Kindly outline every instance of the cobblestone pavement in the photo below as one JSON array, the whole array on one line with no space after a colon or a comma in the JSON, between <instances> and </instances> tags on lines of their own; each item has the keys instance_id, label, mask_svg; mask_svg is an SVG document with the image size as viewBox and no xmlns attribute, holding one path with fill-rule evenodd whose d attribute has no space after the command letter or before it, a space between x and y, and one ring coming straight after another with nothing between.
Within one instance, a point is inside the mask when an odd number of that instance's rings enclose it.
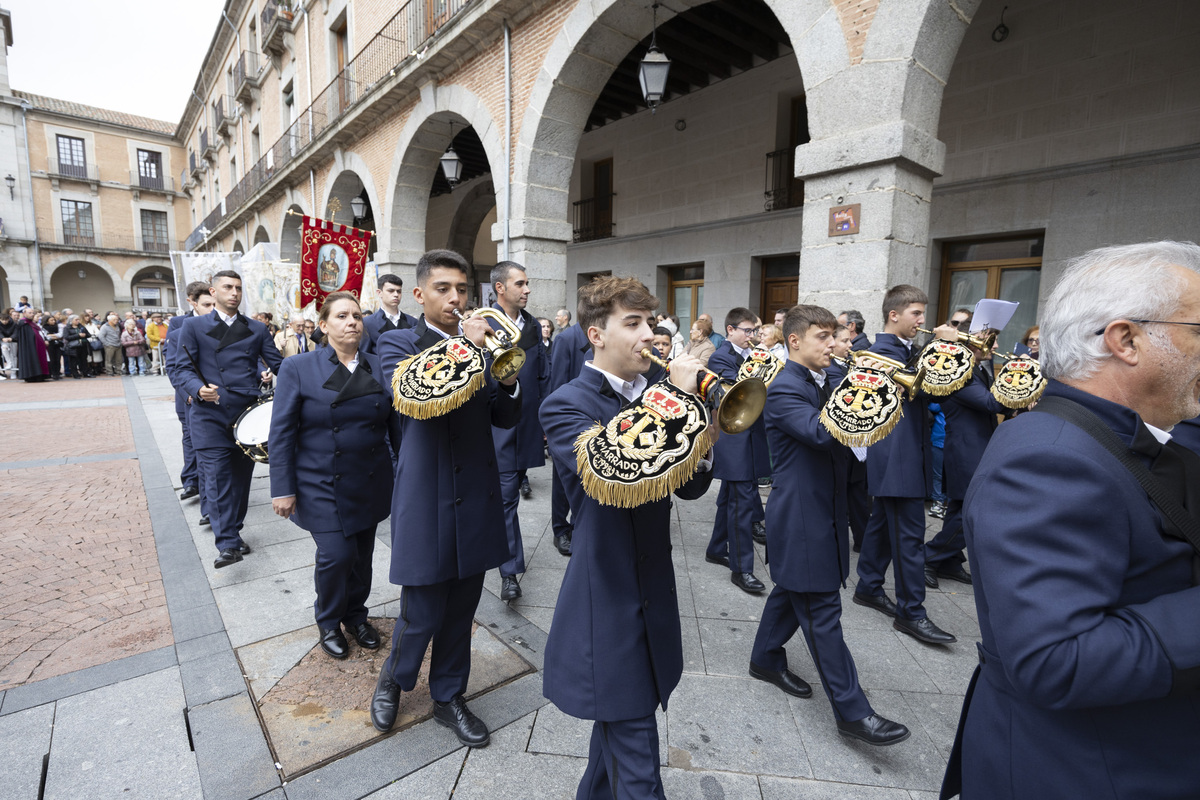
<instances>
[{"instance_id":1,"label":"cobblestone pavement","mask_svg":"<svg viewBox=\"0 0 1200 800\"><path fill-rule=\"evenodd\" d=\"M535 495L519 509L529 570L522 579L524 596L510 607L499 601L499 575L488 574L476 621L535 668L472 699L472 707L494 732L489 747L468 752L444 729L426 720L388 736L369 735L353 748L296 775L281 770L258 703L298 665L313 664L312 538L270 512L268 470L257 467L244 536L256 550L240 564L215 572L211 532L197 525L198 505L178 502L179 432L166 379L155 377L62 382L46 385L0 384L0 442L27 441L0 461L0 514L7 559L0 567L0 680L0 798L17 798L365 798L395 800L402 798L571 798L585 766L590 724L559 713L541 694L542 653L567 559L555 552L549 527L549 468L529 472ZM791 800L795 798L926 800L935 797L971 670L978 630L970 587L948 583L926 597L931 619L960 637L957 645L930 648L895 632L883 615L849 603L854 579L844 592L844 631L866 693L879 713L909 725L913 738L891 748L872 748L838 737L827 700L817 686L812 700L790 698L745 673L764 597L744 594L730 583L728 570L703 561L715 507L716 486L704 499L674 503L671 529L686 671L659 722L667 797L677 800ZM390 539L386 523L379 527L371 616L395 619L400 589L386 582ZM104 411L104 429L73 425L71 435L55 434L59 414ZM817 674L802 640L788 647L791 668L814 685ZM755 572L770 586L759 548ZM348 674L372 673L364 664L346 664Z\"/></svg>"}]
</instances>

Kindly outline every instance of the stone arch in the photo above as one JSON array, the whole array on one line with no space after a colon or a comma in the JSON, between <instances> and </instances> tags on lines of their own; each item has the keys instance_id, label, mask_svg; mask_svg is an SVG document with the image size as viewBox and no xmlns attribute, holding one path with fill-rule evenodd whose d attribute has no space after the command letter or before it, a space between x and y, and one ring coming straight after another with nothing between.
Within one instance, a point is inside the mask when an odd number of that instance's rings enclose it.
<instances>
[{"instance_id":1,"label":"stone arch","mask_svg":"<svg viewBox=\"0 0 1200 800\"><path fill-rule=\"evenodd\" d=\"M142 306L135 290L138 283L144 280L151 285L160 288L160 300L156 307L174 308L179 306L181 299L175 296L175 278L173 270L169 265L147 261L142 261L125 272L129 279L129 290L133 306L138 307Z\"/></svg>"},{"instance_id":2,"label":"stone arch","mask_svg":"<svg viewBox=\"0 0 1200 800\"><path fill-rule=\"evenodd\" d=\"M265 226L260 224L256 229L253 240L253 244L266 243L270 243L270 236Z\"/></svg>"},{"instance_id":3,"label":"stone arch","mask_svg":"<svg viewBox=\"0 0 1200 800\"><path fill-rule=\"evenodd\" d=\"M94 311L101 314L119 305L128 306L130 299L129 284L123 280L109 264L102 259L92 256L81 258L65 255L52 260L44 272L46 284L44 288L47 309L69 307L92 307ZM101 284L106 277L108 282L107 288ZM81 270L84 274L82 278L77 275ZM56 285L59 292L53 291Z\"/></svg>"},{"instance_id":4,"label":"stone arch","mask_svg":"<svg viewBox=\"0 0 1200 800\"><path fill-rule=\"evenodd\" d=\"M446 247L462 254L472 261L480 226L493 208L497 206L493 180L482 180L464 192L455 211L447 239Z\"/></svg>"},{"instance_id":5,"label":"stone arch","mask_svg":"<svg viewBox=\"0 0 1200 800\"><path fill-rule=\"evenodd\" d=\"M299 216L289 215L286 211L292 211L302 215L309 213L297 203L293 203L284 211L280 225L280 256L281 260L289 261L297 265L297 270L300 260L301 238L301 220Z\"/></svg>"},{"instance_id":6,"label":"stone arch","mask_svg":"<svg viewBox=\"0 0 1200 800\"><path fill-rule=\"evenodd\" d=\"M383 207L380 202L375 181L365 161L354 151L338 151L334 156L331 172L335 179L325 182L325 194L318 209L328 218L330 201L336 196L341 204L341 210L334 221L343 224L352 224L350 200L365 189L368 203L377 227L382 216Z\"/></svg>"},{"instance_id":7,"label":"stone arch","mask_svg":"<svg viewBox=\"0 0 1200 800\"><path fill-rule=\"evenodd\" d=\"M235 252L244 254L246 248L239 239L235 239L232 245L232 252Z\"/></svg>"},{"instance_id":8,"label":"stone arch","mask_svg":"<svg viewBox=\"0 0 1200 800\"><path fill-rule=\"evenodd\" d=\"M506 163L502 138L502 126L493 119L488 109L475 94L458 85L428 86L422 88L420 101L412 112L398 141L390 173L389 200L385 213L386 225L381 232L388 252L379 256L381 262L414 265L425 249L425 228L428 210L430 188L441 157L451 140L451 124L473 127L482 144L493 176L504 176Z\"/></svg>"}]
</instances>

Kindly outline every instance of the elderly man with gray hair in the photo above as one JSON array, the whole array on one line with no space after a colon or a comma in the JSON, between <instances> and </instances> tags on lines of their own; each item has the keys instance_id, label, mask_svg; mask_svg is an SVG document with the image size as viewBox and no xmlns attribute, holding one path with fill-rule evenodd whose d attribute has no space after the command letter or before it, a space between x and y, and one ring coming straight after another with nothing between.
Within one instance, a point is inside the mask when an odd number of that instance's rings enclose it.
<instances>
[{"instance_id":1,"label":"elderly man with gray hair","mask_svg":"<svg viewBox=\"0 0 1200 800\"><path fill-rule=\"evenodd\" d=\"M308 352L314 349L316 345L305 330L305 318L300 314L294 313L289 316L289 324L275 335L274 342L284 358Z\"/></svg>"},{"instance_id":2,"label":"elderly man with gray hair","mask_svg":"<svg viewBox=\"0 0 1200 800\"><path fill-rule=\"evenodd\" d=\"M982 641L941 797L990 798L1196 798L1200 777L1200 593L1197 554L1200 543L1200 457L1171 441L1171 427L1200 413L1200 247L1191 243L1160 242L1097 249L1072 262L1050 295L1042 311L1043 372L1051 380L1037 408L1001 425L991 440L964 500L964 522Z\"/></svg>"}]
</instances>

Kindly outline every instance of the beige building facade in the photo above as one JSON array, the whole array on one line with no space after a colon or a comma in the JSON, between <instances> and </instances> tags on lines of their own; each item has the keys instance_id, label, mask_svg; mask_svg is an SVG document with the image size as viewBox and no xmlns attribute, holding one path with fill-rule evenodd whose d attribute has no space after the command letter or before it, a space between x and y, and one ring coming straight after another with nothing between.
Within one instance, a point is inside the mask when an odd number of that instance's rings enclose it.
<instances>
[{"instance_id":1,"label":"beige building facade","mask_svg":"<svg viewBox=\"0 0 1200 800\"><path fill-rule=\"evenodd\" d=\"M1191 188L1200 167L1200 57L1190 43L1200 29L1200 8L1183 0L1008 0L674 0L652 10L633 0L414 0L398 5L367 0L228 0L175 137L169 173L187 198L174 204L174 224L191 249L244 250L260 240L279 243L284 258L299 259L299 212L373 229L377 268L410 278L421 251L448 246L471 257L481 280L489 266L506 257L525 263L535 284L530 304L541 314L572 303L577 285L605 271L639 276L685 321L706 310L719 320L730 307L745 305L765 316L796 300L861 310L877 331L883 291L901 281L927 289L937 317L987 296L1019 299L1023 307L1014 329L1036 320L1036 307L1068 260L1095 246L1157 238L1200 239L1200 202ZM651 114L641 96L636 70L657 23L657 43L673 64L665 101ZM459 185L449 187L438 162L452 144L465 173ZM29 145L35 175L46 135Z\"/></svg>"}]
</instances>

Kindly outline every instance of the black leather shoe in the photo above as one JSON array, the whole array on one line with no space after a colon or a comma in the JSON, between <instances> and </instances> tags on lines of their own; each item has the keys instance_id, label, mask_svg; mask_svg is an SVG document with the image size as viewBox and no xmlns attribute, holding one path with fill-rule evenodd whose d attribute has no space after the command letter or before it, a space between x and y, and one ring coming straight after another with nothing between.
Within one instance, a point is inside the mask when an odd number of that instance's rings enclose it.
<instances>
[{"instance_id":1,"label":"black leather shoe","mask_svg":"<svg viewBox=\"0 0 1200 800\"><path fill-rule=\"evenodd\" d=\"M564 556L572 556L572 540L570 534L564 534L554 536L554 544L559 553Z\"/></svg>"},{"instance_id":2,"label":"black leather shoe","mask_svg":"<svg viewBox=\"0 0 1200 800\"><path fill-rule=\"evenodd\" d=\"M765 585L751 573L736 573L731 573L731 582L747 593L756 594L762 593L765 589Z\"/></svg>"},{"instance_id":3,"label":"black leather shoe","mask_svg":"<svg viewBox=\"0 0 1200 800\"><path fill-rule=\"evenodd\" d=\"M214 562L214 568L219 569L244 560L242 555L235 549L221 550Z\"/></svg>"},{"instance_id":4,"label":"black leather shoe","mask_svg":"<svg viewBox=\"0 0 1200 800\"><path fill-rule=\"evenodd\" d=\"M910 732L906 726L886 719L878 715L874 714L861 720L850 722L838 721L837 726L838 730L841 735L859 740L875 746L886 746L901 742L909 738Z\"/></svg>"},{"instance_id":5,"label":"black leather shoe","mask_svg":"<svg viewBox=\"0 0 1200 800\"><path fill-rule=\"evenodd\" d=\"M199 526L210 526L211 524L208 515L202 515L199 519Z\"/></svg>"},{"instance_id":6,"label":"black leather shoe","mask_svg":"<svg viewBox=\"0 0 1200 800\"><path fill-rule=\"evenodd\" d=\"M391 730L395 722L398 710L398 703L401 692L399 685L392 680L388 663L386 660L380 674L370 707L370 718L375 729L385 733Z\"/></svg>"},{"instance_id":7,"label":"black leather shoe","mask_svg":"<svg viewBox=\"0 0 1200 800\"><path fill-rule=\"evenodd\" d=\"M359 646L371 650L379 649L381 641L377 630L367 620L354 626L352 632Z\"/></svg>"},{"instance_id":8,"label":"black leather shoe","mask_svg":"<svg viewBox=\"0 0 1200 800\"><path fill-rule=\"evenodd\" d=\"M198 487L192 485L184 487L180 495L180 500L185 500L199 495Z\"/></svg>"},{"instance_id":9,"label":"black leather shoe","mask_svg":"<svg viewBox=\"0 0 1200 800\"><path fill-rule=\"evenodd\" d=\"M800 698L810 698L813 690L809 684L787 669L779 673L761 668L750 661L749 668L749 674L755 678L775 685L787 694Z\"/></svg>"},{"instance_id":10,"label":"black leather shoe","mask_svg":"<svg viewBox=\"0 0 1200 800\"><path fill-rule=\"evenodd\" d=\"M490 735L486 725L468 709L462 695L458 695L448 702L434 702L434 719L440 724L453 730L462 744L472 748L486 746L490 740Z\"/></svg>"},{"instance_id":11,"label":"black leather shoe","mask_svg":"<svg viewBox=\"0 0 1200 800\"><path fill-rule=\"evenodd\" d=\"M943 578L955 581L969 585L973 585L972 577L961 564L940 569L937 571L937 575Z\"/></svg>"},{"instance_id":12,"label":"black leather shoe","mask_svg":"<svg viewBox=\"0 0 1200 800\"><path fill-rule=\"evenodd\" d=\"M502 588L500 596L501 600L505 602L510 602L522 596L522 591L515 577L510 576L502 578Z\"/></svg>"},{"instance_id":13,"label":"black leather shoe","mask_svg":"<svg viewBox=\"0 0 1200 800\"><path fill-rule=\"evenodd\" d=\"M754 542L765 545L767 543L765 525L762 521L753 523L752 530L752 538Z\"/></svg>"},{"instance_id":14,"label":"black leather shoe","mask_svg":"<svg viewBox=\"0 0 1200 800\"><path fill-rule=\"evenodd\" d=\"M705 558L707 563L719 565L729 568L729 562L727 557L719 556L713 556L706 553Z\"/></svg>"},{"instance_id":15,"label":"black leather shoe","mask_svg":"<svg viewBox=\"0 0 1200 800\"><path fill-rule=\"evenodd\" d=\"M936 570L927 564L924 568L924 579L925 583L928 588L939 588L939 583Z\"/></svg>"},{"instance_id":16,"label":"black leather shoe","mask_svg":"<svg viewBox=\"0 0 1200 800\"><path fill-rule=\"evenodd\" d=\"M859 605L874 609L888 616L895 618L897 615L897 608L894 602L885 595L873 596L862 595L856 591L853 596L853 602Z\"/></svg>"},{"instance_id":17,"label":"black leather shoe","mask_svg":"<svg viewBox=\"0 0 1200 800\"><path fill-rule=\"evenodd\" d=\"M529 499L532 497L532 491L531 486L528 480L526 480L521 482L520 487L520 493L522 498Z\"/></svg>"},{"instance_id":18,"label":"black leather shoe","mask_svg":"<svg viewBox=\"0 0 1200 800\"><path fill-rule=\"evenodd\" d=\"M339 627L329 630L319 629L320 638L319 642L323 651L330 656L336 659L344 659L348 657L349 653L348 643L339 626Z\"/></svg>"},{"instance_id":19,"label":"black leather shoe","mask_svg":"<svg viewBox=\"0 0 1200 800\"><path fill-rule=\"evenodd\" d=\"M852 545L852 552L857 553L861 553L861 544L857 543Z\"/></svg>"},{"instance_id":20,"label":"black leather shoe","mask_svg":"<svg viewBox=\"0 0 1200 800\"><path fill-rule=\"evenodd\" d=\"M897 617L893 622L894 629L905 633L922 642L932 644L949 644L958 641L955 636L940 629L927 618L916 620L908 620Z\"/></svg>"},{"instance_id":21,"label":"black leather shoe","mask_svg":"<svg viewBox=\"0 0 1200 800\"><path fill-rule=\"evenodd\" d=\"M250 546L244 542L238 546L237 551L244 556L252 553L253 552Z\"/></svg>"}]
</instances>

